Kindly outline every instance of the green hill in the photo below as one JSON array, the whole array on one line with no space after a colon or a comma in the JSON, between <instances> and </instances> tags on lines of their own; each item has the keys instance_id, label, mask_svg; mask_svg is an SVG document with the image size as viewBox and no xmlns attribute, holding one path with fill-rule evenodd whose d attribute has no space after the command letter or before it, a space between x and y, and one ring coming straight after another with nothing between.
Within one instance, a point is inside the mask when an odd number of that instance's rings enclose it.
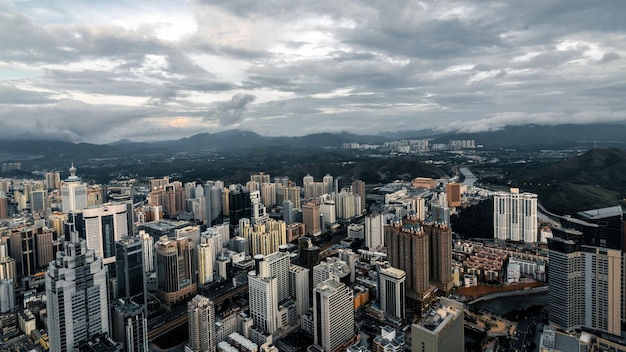
<instances>
[{"instance_id":1,"label":"green hill","mask_svg":"<svg viewBox=\"0 0 626 352\"><path fill-rule=\"evenodd\" d=\"M531 170L520 169L512 178L516 180L521 188L538 194L541 203L552 212L563 214L572 214L578 211L615 205L623 202L626 197L626 150L614 148L599 148L590 150L580 156Z\"/></svg>"}]
</instances>

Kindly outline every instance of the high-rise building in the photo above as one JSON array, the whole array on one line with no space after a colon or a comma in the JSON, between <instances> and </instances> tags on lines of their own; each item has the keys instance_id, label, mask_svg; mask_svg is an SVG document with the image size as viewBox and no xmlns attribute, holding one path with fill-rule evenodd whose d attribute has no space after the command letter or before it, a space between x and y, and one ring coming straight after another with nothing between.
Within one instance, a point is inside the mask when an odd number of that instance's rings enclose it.
<instances>
[{"instance_id":1,"label":"high-rise building","mask_svg":"<svg viewBox=\"0 0 626 352\"><path fill-rule=\"evenodd\" d=\"M318 265L314 266L312 271L313 281L313 287L315 287L320 283L329 279L346 284L346 285L350 284L350 268L346 262L342 261L335 257L329 257L325 261L321 261Z\"/></svg>"},{"instance_id":2,"label":"high-rise building","mask_svg":"<svg viewBox=\"0 0 626 352\"><path fill-rule=\"evenodd\" d=\"M0 241L0 279L10 279L17 280L17 269L16 260L9 255L9 251L7 242Z\"/></svg>"},{"instance_id":3,"label":"high-rise building","mask_svg":"<svg viewBox=\"0 0 626 352\"><path fill-rule=\"evenodd\" d=\"M82 181L80 177L76 176L77 169L72 165L69 170L70 175L61 186L62 206L63 212L67 213L73 211L79 211L87 206L87 190L86 186Z\"/></svg>"},{"instance_id":4,"label":"high-rise building","mask_svg":"<svg viewBox=\"0 0 626 352\"><path fill-rule=\"evenodd\" d=\"M441 297L437 303L433 305L422 315L422 319L417 323L411 324L411 343L413 352L464 352L464 311L463 304L446 298Z\"/></svg>"},{"instance_id":5,"label":"high-rise building","mask_svg":"<svg viewBox=\"0 0 626 352\"><path fill-rule=\"evenodd\" d=\"M406 273L402 270L394 268L389 265L378 266L378 279L379 299L381 308L385 315L394 319L401 321L405 315L405 287Z\"/></svg>"},{"instance_id":6,"label":"high-rise building","mask_svg":"<svg viewBox=\"0 0 626 352\"><path fill-rule=\"evenodd\" d=\"M251 218L251 204L250 191L246 188L240 185L231 185L229 188L228 198L229 200L228 204L229 208L229 218L231 224L237 224L241 218Z\"/></svg>"},{"instance_id":7,"label":"high-rise building","mask_svg":"<svg viewBox=\"0 0 626 352\"><path fill-rule=\"evenodd\" d=\"M383 247L384 247L384 231L385 219L383 214L379 213L376 213L365 216L364 230L365 244L368 249L372 251L376 251Z\"/></svg>"},{"instance_id":8,"label":"high-rise building","mask_svg":"<svg viewBox=\"0 0 626 352\"><path fill-rule=\"evenodd\" d=\"M302 219L305 226L305 234L308 236L317 236L321 234L320 217L320 199L315 199L302 205Z\"/></svg>"},{"instance_id":9,"label":"high-rise building","mask_svg":"<svg viewBox=\"0 0 626 352\"><path fill-rule=\"evenodd\" d=\"M151 235L147 233L143 230L140 230L138 236L142 243L142 253L144 269L145 272L152 272L155 270L154 255L154 241Z\"/></svg>"},{"instance_id":10,"label":"high-rise building","mask_svg":"<svg viewBox=\"0 0 626 352\"><path fill-rule=\"evenodd\" d=\"M349 287L342 283L331 280L326 280L316 286L314 290L313 307L314 337L314 345L319 349L326 352L337 351L341 348L345 349L354 342L354 307L352 291Z\"/></svg>"},{"instance_id":11,"label":"high-rise building","mask_svg":"<svg viewBox=\"0 0 626 352\"><path fill-rule=\"evenodd\" d=\"M264 205L261 201L260 191L250 191L251 216L251 220L253 224L264 223L269 219L269 214L267 214L266 209Z\"/></svg>"},{"instance_id":12,"label":"high-rise building","mask_svg":"<svg viewBox=\"0 0 626 352\"><path fill-rule=\"evenodd\" d=\"M15 288L14 279L10 278L0 278L0 313L2 314L14 311L15 307Z\"/></svg>"},{"instance_id":13,"label":"high-rise building","mask_svg":"<svg viewBox=\"0 0 626 352\"><path fill-rule=\"evenodd\" d=\"M47 172L45 176L46 188L50 190L59 189L59 188L61 184L60 176L59 172Z\"/></svg>"},{"instance_id":14,"label":"high-rise building","mask_svg":"<svg viewBox=\"0 0 626 352\"><path fill-rule=\"evenodd\" d=\"M126 204L116 204L108 203L100 206L87 207L83 211L83 217L85 233L88 248L92 248L96 251L96 255L102 258L106 266L115 262L115 242L121 240L123 236L133 235L129 228Z\"/></svg>"},{"instance_id":15,"label":"high-rise building","mask_svg":"<svg viewBox=\"0 0 626 352\"><path fill-rule=\"evenodd\" d=\"M36 265L37 269L46 268L49 263L54 259L54 245L57 238L56 238L54 230L46 227L36 228L35 236L36 256Z\"/></svg>"},{"instance_id":16,"label":"high-rise building","mask_svg":"<svg viewBox=\"0 0 626 352\"><path fill-rule=\"evenodd\" d=\"M30 195L31 213L38 212L43 212L46 210L47 206L47 191L43 190L35 190L30 193Z\"/></svg>"},{"instance_id":17,"label":"high-rise building","mask_svg":"<svg viewBox=\"0 0 626 352\"><path fill-rule=\"evenodd\" d=\"M68 218L66 213L58 212L51 212L48 218L49 222L49 227L53 229L59 238L64 238L65 234L64 233L64 225L63 227L64 222L66 222Z\"/></svg>"},{"instance_id":18,"label":"high-rise building","mask_svg":"<svg viewBox=\"0 0 626 352\"><path fill-rule=\"evenodd\" d=\"M361 210L364 211L366 210L366 199L365 186L365 182L361 180L356 180L352 183L351 188L352 192L360 197L361 205Z\"/></svg>"},{"instance_id":19,"label":"high-rise building","mask_svg":"<svg viewBox=\"0 0 626 352\"><path fill-rule=\"evenodd\" d=\"M301 316L307 312L308 312L310 305L309 299L310 295L309 280L310 271L303 267L295 265L291 265L289 270L290 278L289 282L290 292L290 296L296 298L297 310L299 316Z\"/></svg>"},{"instance_id":20,"label":"high-rise building","mask_svg":"<svg viewBox=\"0 0 626 352\"><path fill-rule=\"evenodd\" d=\"M341 219L350 219L362 214L363 209L361 207L361 201L360 196L345 189L340 192L335 194L334 197L337 214L337 217Z\"/></svg>"},{"instance_id":21,"label":"high-rise building","mask_svg":"<svg viewBox=\"0 0 626 352\"><path fill-rule=\"evenodd\" d=\"M163 202L162 204L164 214L170 217L175 217L186 209L186 200L185 191L183 186L181 182L176 181L164 186Z\"/></svg>"},{"instance_id":22,"label":"high-rise building","mask_svg":"<svg viewBox=\"0 0 626 352\"><path fill-rule=\"evenodd\" d=\"M283 218L284 222L288 225L294 222L295 222L294 206L293 202L289 200L285 200L282 204L282 210Z\"/></svg>"},{"instance_id":23,"label":"high-rise building","mask_svg":"<svg viewBox=\"0 0 626 352\"><path fill-rule=\"evenodd\" d=\"M0 219L7 219L8 217L8 198L0 192Z\"/></svg>"},{"instance_id":24,"label":"high-rise building","mask_svg":"<svg viewBox=\"0 0 626 352\"><path fill-rule=\"evenodd\" d=\"M429 258L430 277L431 284L435 285L441 292L448 292L453 288L454 284L452 277L452 231L448 224L442 223L433 223L429 222L425 223L424 230L428 233L430 245Z\"/></svg>"},{"instance_id":25,"label":"high-rise building","mask_svg":"<svg viewBox=\"0 0 626 352\"><path fill-rule=\"evenodd\" d=\"M333 200L329 194L325 194L320 197L320 213L321 219L322 231L326 231L331 228L329 227L336 222L337 210L335 204L335 200Z\"/></svg>"},{"instance_id":26,"label":"high-rise building","mask_svg":"<svg viewBox=\"0 0 626 352\"><path fill-rule=\"evenodd\" d=\"M144 267L143 244L141 238L126 236L115 243L116 249L116 262L117 274L118 296L124 298L129 298L134 302L139 304L145 309L147 296L147 286Z\"/></svg>"},{"instance_id":27,"label":"high-rise building","mask_svg":"<svg viewBox=\"0 0 626 352\"><path fill-rule=\"evenodd\" d=\"M112 324L111 338L115 341L122 344L124 352L148 352L148 341L147 320L145 310L141 305L129 300L118 299L111 302L111 326Z\"/></svg>"},{"instance_id":28,"label":"high-rise building","mask_svg":"<svg viewBox=\"0 0 626 352\"><path fill-rule=\"evenodd\" d=\"M203 285L212 282L214 279L214 267L216 259L216 250L214 241L203 241L198 247L198 284Z\"/></svg>"},{"instance_id":29,"label":"high-rise building","mask_svg":"<svg viewBox=\"0 0 626 352\"><path fill-rule=\"evenodd\" d=\"M548 267L549 285L549 316L552 323L565 330L573 330L585 327L619 336L621 332L622 323L626 320L624 316L624 276L623 271L625 258L623 252L618 249L596 246L591 246L584 244L584 233L573 229L560 229L554 228L553 233L555 237L548 240L550 263Z\"/></svg>"},{"instance_id":30,"label":"high-rise building","mask_svg":"<svg viewBox=\"0 0 626 352\"><path fill-rule=\"evenodd\" d=\"M461 204L461 199L462 191L461 189L462 185L458 183L448 183L447 185L446 183L447 206L450 207L459 207Z\"/></svg>"},{"instance_id":31,"label":"high-rise building","mask_svg":"<svg viewBox=\"0 0 626 352\"><path fill-rule=\"evenodd\" d=\"M21 243L17 250L13 247L13 242L11 247L12 254L18 251L19 255L14 258L19 258L18 265L18 270L20 267L22 276L27 276L34 275L38 270L37 261L36 238L36 229L33 227L26 227L19 230L19 236L12 236L12 239L19 238Z\"/></svg>"},{"instance_id":32,"label":"high-rise building","mask_svg":"<svg viewBox=\"0 0 626 352\"><path fill-rule=\"evenodd\" d=\"M215 352L217 343L216 339L215 310L213 301L201 295L196 295L188 304L188 310L189 341L185 350L195 352Z\"/></svg>"},{"instance_id":33,"label":"high-rise building","mask_svg":"<svg viewBox=\"0 0 626 352\"><path fill-rule=\"evenodd\" d=\"M414 218L405 218L404 221L400 220L396 220L385 227L385 244L388 250L388 257L392 267L405 271L407 276L406 281L406 288L407 300L411 307L418 308L418 304L423 301L425 295L432 290L429 279L430 269L430 236L424 230L420 223Z\"/></svg>"},{"instance_id":34,"label":"high-rise building","mask_svg":"<svg viewBox=\"0 0 626 352\"><path fill-rule=\"evenodd\" d=\"M537 242L538 225L537 224L537 195L530 193L519 193L518 189L512 187L511 192L499 192L494 195L494 235L495 239L531 243Z\"/></svg>"},{"instance_id":35,"label":"high-rise building","mask_svg":"<svg viewBox=\"0 0 626 352\"><path fill-rule=\"evenodd\" d=\"M257 328L269 334L273 334L278 328L278 279L270 274L268 263L263 260L264 256L259 254L255 256L255 270L248 272L249 298L249 304L250 314Z\"/></svg>"},{"instance_id":36,"label":"high-rise building","mask_svg":"<svg viewBox=\"0 0 626 352\"><path fill-rule=\"evenodd\" d=\"M95 335L109 332L109 320L106 271L101 258L95 256L95 250L87 248L86 241L78 239L77 234L73 233L70 241L65 241L63 252L58 252L55 260L50 263L45 279L47 303L49 346L51 352L77 351L75 346L78 342L86 340Z\"/></svg>"},{"instance_id":37,"label":"high-rise building","mask_svg":"<svg viewBox=\"0 0 626 352\"><path fill-rule=\"evenodd\" d=\"M187 298L195 295L197 290L196 275L196 248L192 240L184 237L175 239L170 239L166 236L162 236L155 244L156 269L158 286L157 295L168 306L179 303Z\"/></svg>"},{"instance_id":38,"label":"high-rise building","mask_svg":"<svg viewBox=\"0 0 626 352\"><path fill-rule=\"evenodd\" d=\"M262 183L261 186L260 190L261 196L261 200L264 205L269 208L273 208L277 203L276 199L276 195L277 189L276 184L272 183Z\"/></svg>"}]
</instances>

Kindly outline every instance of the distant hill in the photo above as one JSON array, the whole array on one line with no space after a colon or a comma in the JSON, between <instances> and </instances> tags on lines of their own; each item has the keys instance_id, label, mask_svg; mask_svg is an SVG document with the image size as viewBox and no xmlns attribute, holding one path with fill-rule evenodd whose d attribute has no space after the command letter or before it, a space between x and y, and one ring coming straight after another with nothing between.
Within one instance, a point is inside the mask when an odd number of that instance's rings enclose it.
<instances>
[{"instance_id":1,"label":"distant hill","mask_svg":"<svg viewBox=\"0 0 626 352\"><path fill-rule=\"evenodd\" d=\"M551 211L561 214L573 214L578 211L614 205L618 204L626 199L626 149L610 148L595 148L577 157L530 170L521 170L513 177L523 189L527 189L538 194L541 202Z\"/></svg>"},{"instance_id":2,"label":"distant hill","mask_svg":"<svg viewBox=\"0 0 626 352\"><path fill-rule=\"evenodd\" d=\"M489 148L500 147L510 147L522 149L533 148L552 148L571 147L577 145L626 147L626 124L596 124L580 125L568 124L552 126L544 126L531 124L522 126L509 126L497 131L473 133L452 133L436 136L431 143L446 143L450 140L474 139L476 143Z\"/></svg>"},{"instance_id":3,"label":"distant hill","mask_svg":"<svg viewBox=\"0 0 626 352\"><path fill-rule=\"evenodd\" d=\"M506 147L522 149L555 148L565 148L579 146L626 147L626 124L600 124L578 125L567 125L549 126L531 125L507 127L497 131L474 133L454 133L436 134L434 130L424 130L389 132L382 132L377 135L359 135L346 132L338 133L320 133L294 137L276 137L262 136L252 131L232 130L215 133L202 133L176 140L145 142L135 142L125 139L104 145L58 141L24 140L0 140L0 152L42 155L47 157L70 156L77 158L100 158L122 156L129 153L189 152L211 150L237 150L273 147L306 148L328 147L335 148L341 147L342 143L353 142L364 144L381 144L387 141L402 139L418 139L425 138L432 139L431 143L442 143L447 144L449 140L472 139L486 148L499 148Z\"/></svg>"},{"instance_id":4,"label":"distant hill","mask_svg":"<svg viewBox=\"0 0 626 352\"><path fill-rule=\"evenodd\" d=\"M382 143L390 139L384 137L376 136L357 135L344 132L339 134L327 133L321 133L308 135L297 137L272 137L262 136L254 132L238 130L231 130L212 134L208 133L203 133L173 141L157 142L152 144L172 150L182 151L215 149L220 150L224 149L228 150L257 148L281 146L296 148L327 147L340 147L342 143L350 142L367 143Z\"/></svg>"}]
</instances>

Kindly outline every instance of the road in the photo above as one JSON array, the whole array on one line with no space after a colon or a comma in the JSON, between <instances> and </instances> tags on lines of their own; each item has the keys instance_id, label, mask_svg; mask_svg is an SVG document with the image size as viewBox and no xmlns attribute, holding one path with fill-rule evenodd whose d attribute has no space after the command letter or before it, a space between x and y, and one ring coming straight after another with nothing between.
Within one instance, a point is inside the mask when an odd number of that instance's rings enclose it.
<instances>
[{"instance_id":1,"label":"road","mask_svg":"<svg viewBox=\"0 0 626 352\"><path fill-rule=\"evenodd\" d=\"M518 324L514 337L514 342L512 342L513 346L512 350L520 352L529 350L525 344L533 339L528 336L531 331L533 332L538 322L540 322L547 314L544 309L540 311L531 313L523 318Z\"/></svg>"},{"instance_id":2,"label":"road","mask_svg":"<svg viewBox=\"0 0 626 352\"><path fill-rule=\"evenodd\" d=\"M476 299L472 301L467 303L467 305L472 305L479 302L484 301L505 297L519 296L539 293L540 292L547 292L549 287L547 286L537 287L533 288L520 290L499 292L483 296Z\"/></svg>"}]
</instances>

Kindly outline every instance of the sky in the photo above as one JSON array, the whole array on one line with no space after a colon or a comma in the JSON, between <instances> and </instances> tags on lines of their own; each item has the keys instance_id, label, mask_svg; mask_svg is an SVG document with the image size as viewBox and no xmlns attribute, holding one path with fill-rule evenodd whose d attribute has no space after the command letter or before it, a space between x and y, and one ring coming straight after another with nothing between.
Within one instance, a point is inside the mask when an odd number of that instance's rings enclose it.
<instances>
[{"instance_id":1,"label":"sky","mask_svg":"<svg viewBox=\"0 0 626 352\"><path fill-rule=\"evenodd\" d=\"M610 122L626 123L626 0L417 1L329 0L149 0L62 0L50 1L0 0L0 139L55 139L77 142L107 143L122 139L156 141L233 129L250 130L266 136L296 136L314 133L346 131L361 134L427 129L445 132L477 132L530 123L543 124Z\"/></svg>"}]
</instances>

